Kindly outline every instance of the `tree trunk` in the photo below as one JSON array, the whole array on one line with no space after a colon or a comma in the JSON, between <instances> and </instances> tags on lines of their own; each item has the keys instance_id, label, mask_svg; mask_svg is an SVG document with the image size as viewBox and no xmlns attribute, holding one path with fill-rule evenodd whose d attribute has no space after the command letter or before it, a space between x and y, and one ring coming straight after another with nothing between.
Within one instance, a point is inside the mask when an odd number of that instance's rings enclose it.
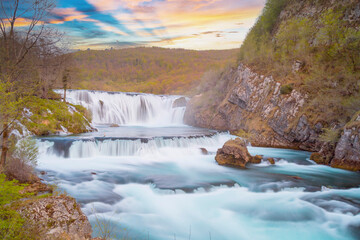
<instances>
[{"instance_id":1,"label":"tree trunk","mask_svg":"<svg viewBox=\"0 0 360 240\"><path fill-rule=\"evenodd\" d=\"M4 131L2 135L2 140L1 155L0 166L0 170L6 169L5 168L6 161L8 149L8 144L9 130L7 124L4 123L3 128L4 126Z\"/></svg>"},{"instance_id":2,"label":"tree trunk","mask_svg":"<svg viewBox=\"0 0 360 240\"><path fill-rule=\"evenodd\" d=\"M66 93L67 89L65 87L64 89L64 93L63 102L67 103L66 102Z\"/></svg>"}]
</instances>

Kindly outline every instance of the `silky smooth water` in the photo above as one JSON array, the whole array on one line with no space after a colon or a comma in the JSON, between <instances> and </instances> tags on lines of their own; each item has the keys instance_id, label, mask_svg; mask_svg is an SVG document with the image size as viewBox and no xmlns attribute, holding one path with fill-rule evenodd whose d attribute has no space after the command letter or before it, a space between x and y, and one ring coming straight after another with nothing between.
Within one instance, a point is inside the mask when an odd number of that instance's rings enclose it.
<instances>
[{"instance_id":1,"label":"silky smooth water","mask_svg":"<svg viewBox=\"0 0 360 240\"><path fill-rule=\"evenodd\" d=\"M80 202L83 210L95 227L98 218L108 224L113 230L116 239L189 239L199 240L274 239L360 239L360 174L315 164L309 160L310 153L292 150L248 147L249 152L275 158L277 164L271 165L264 161L258 165L248 165L247 169L241 169L219 166L214 159L217 149L234 136L210 130L184 126L179 116L172 120L159 109L158 96L148 95L141 95L154 111L152 117L128 121L142 126L124 123L119 127L112 128L105 124L95 126L100 131L73 136L43 138L38 141L41 152L38 170L43 170L48 173L42 177L47 181L56 184ZM72 91L70 97L88 92L92 102L100 100L105 104L108 95L120 102L126 100L126 107L120 104L115 115L125 115L122 111L129 111L138 112L142 106L129 99L122 100L123 94L98 92ZM172 102L179 97L169 96L161 96L165 108L172 107ZM170 115L175 112L183 114L184 108L166 110ZM201 148L206 148L209 154L203 155ZM125 95L129 97L140 98L137 94ZM104 124L114 117L105 117ZM98 234L95 228L94 237Z\"/></svg>"}]
</instances>

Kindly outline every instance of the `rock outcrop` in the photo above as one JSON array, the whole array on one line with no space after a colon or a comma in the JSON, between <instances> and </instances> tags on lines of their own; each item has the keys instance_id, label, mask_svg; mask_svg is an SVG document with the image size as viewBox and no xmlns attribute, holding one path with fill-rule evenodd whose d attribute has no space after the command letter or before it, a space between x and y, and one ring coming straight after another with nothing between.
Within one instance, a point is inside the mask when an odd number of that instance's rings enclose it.
<instances>
[{"instance_id":1,"label":"rock outcrop","mask_svg":"<svg viewBox=\"0 0 360 240\"><path fill-rule=\"evenodd\" d=\"M245 168L246 165L252 158L248 151L246 146L245 141L239 138L234 139L236 140L230 140L226 142L222 148L218 149L215 159L218 163L220 165L227 165Z\"/></svg>"},{"instance_id":2,"label":"rock outcrop","mask_svg":"<svg viewBox=\"0 0 360 240\"><path fill-rule=\"evenodd\" d=\"M182 107L186 107L187 103L187 99L185 97L182 97L178 98L174 101L172 106L173 108Z\"/></svg>"},{"instance_id":3,"label":"rock outcrop","mask_svg":"<svg viewBox=\"0 0 360 240\"><path fill-rule=\"evenodd\" d=\"M45 240L58 239L84 240L91 239L91 235L92 231L91 226L86 216L82 212L79 206L76 202L76 200L68 196L53 196L35 200L25 203L19 211L25 217L39 226L46 232Z\"/></svg>"},{"instance_id":4,"label":"rock outcrop","mask_svg":"<svg viewBox=\"0 0 360 240\"><path fill-rule=\"evenodd\" d=\"M249 140L253 146L276 147L281 147L305 150L320 153L317 157L319 163L331 165L335 167L358 171L360 163L359 144L359 125L353 123L351 127L345 128L338 143L334 146L325 142L320 139L324 127L322 122L312 123L302 111L307 100L308 96L294 89L288 94L281 94L281 84L273 79L271 76L267 77L256 73L246 66L240 64L237 68L233 68L224 73L218 81L223 81L228 83L225 89L226 95L222 101L210 106L204 103L204 95L198 95L192 98L188 103L184 118L186 124L199 127L211 128L220 130L243 131L250 135Z\"/></svg>"},{"instance_id":5,"label":"rock outcrop","mask_svg":"<svg viewBox=\"0 0 360 240\"><path fill-rule=\"evenodd\" d=\"M355 171L360 171L360 113L356 122L351 123L349 127L345 127L339 140L336 146L333 159L331 162L331 166L345 169Z\"/></svg>"},{"instance_id":6,"label":"rock outcrop","mask_svg":"<svg viewBox=\"0 0 360 240\"><path fill-rule=\"evenodd\" d=\"M262 156L258 155L254 156L251 156L247 149L246 143L243 139L237 138L236 139L227 141L222 148L218 149L215 159L219 165L224 165L238 167L245 168L247 163L257 164L261 163L262 159Z\"/></svg>"},{"instance_id":7,"label":"rock outcrop","mask_svg":"<svg viewBox=\"0 0 360 240\"><path fill-rule=\"evenodd\" d=\"M295 90L286 95L280 93L281 84L277 82L271 77L265 77L254 72L249 68L241 64L235 69L231 69L228 73L223 75L221 81L229 81L227 92L228 92L223 102L216 106L214 111L210 111L209 108L202 108L201 99L200 95L194 97L189 101L185 115L185 122L190 125L202 127L208 127L223 130L235 131L241 129L252 134L254 138L250 139L253 145L258 146L281 147L299 148L307 150L320 150L321 144L317 143L317 139L322 127L321 122L315 126L310 125L305 115L299 116L302 108L307 98L307 96Z\"/></svg>"}]
</instances>

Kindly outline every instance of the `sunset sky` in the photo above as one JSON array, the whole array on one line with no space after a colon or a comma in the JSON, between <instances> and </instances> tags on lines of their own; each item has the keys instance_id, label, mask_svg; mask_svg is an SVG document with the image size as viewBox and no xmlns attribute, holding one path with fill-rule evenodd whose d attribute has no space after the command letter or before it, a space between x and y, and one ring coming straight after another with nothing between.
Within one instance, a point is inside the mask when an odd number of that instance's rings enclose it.
<instances>
[{"instance_id":1,"label":"sunset sky","mask_svg":"<svg viewBox=\"0 0 360 240\"><path fill-rule=\"evenodd\" d=\"M57 0L57 9L54 9L51 21L52 25L67 33L73 49L103 49L112 47L116 48L136 46L157 46L161 47L195 49L199 50L208 49L226 49L239 47L264 6L265 0Z\"/></svg>"}]
</instances>

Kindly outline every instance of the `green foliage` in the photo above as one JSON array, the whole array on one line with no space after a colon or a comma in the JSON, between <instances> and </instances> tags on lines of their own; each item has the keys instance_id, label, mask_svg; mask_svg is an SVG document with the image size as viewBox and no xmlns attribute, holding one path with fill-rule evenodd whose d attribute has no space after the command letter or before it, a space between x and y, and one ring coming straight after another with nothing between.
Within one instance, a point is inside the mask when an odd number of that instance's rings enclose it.
<instances>
[{"instance_id":1,"label":"green foliage","mask_svg":"<svg viewBox=\"0 0 360 240\"><path fill-rule=\"evenodd\" d=\"M18 185L18 182L15 180L11 181L7 181L6 178L7 177L3 174L0 174L0 193L1 191L0 198L0 207L4 207L4 205L8 204L23 197L24 196L20 194L20 191L24 189L24 185Z\"/></svg>"},{"instance_id":2,"label":"green foliage","mask_svg":"<svg viewBox=\"0 0 360 240\"><path fill-rule=\"evenodd\" d=\"M231 134L234 135L235 135L244 139L247 139L248 140L253 138L254 137L252 133L247 132L242 129L237 129L239 130L232 131Z\"/></svg>"},{"instance_id":3,"label":"green foliage","mask_svg":"<svg viewBox=\"0 0 360 240\"><path fill-rule=\"evenodd\" d=\"M62 130L61 126L65 127L69 131L73 133L77 133L86 132L89 126L89 122L83 115L90 117L89 112L85 108L81 106L71 105L66 104L66 103L54 100L41 99L36 97L33 97L28 100L27 107L31 113L23 122L24 124L29 130L37 135L43 135L52 134L57 131Z\"/></svg>"},{"instance_id":4,"label":"green foliage","mask_svg":"<svg viewBox=\"0 0 360 240\"><path fill-rule=\"evenodd\" d=\"M7 181L5 174L0 174L0 235L0 239L9 240L35 239L37 238L30 236L27 231L24 231L24 226L26 222L16 211L12 209L10 204L13 202L29 195L30 194L21 194L20 192L24 189L24 185L19 185L16 180L11 181Z\"/></svg>"},{"instance_id":5,"label":"green foliage","mask_svg":"<svg viewBox=\"0 0 360 240\"><path fill-rule=\"evenodd\" d=\"M281 24L275 36L276 42L275 46L276 50L275 55L275 59L282 64L288 65L288 69L290 69L289 65L293 64L293 60L298 60L309 63L311 60L307 57L311 54L312 48L309 43L316 31L316 29L313 24L311 20L307 18L303 18L299 19L297 18L293 18Z\"/></svg>"},{"instance_id":6,"label":"green foliage","mask_svg":"<svg viewBox=\"0 0 360 240\"><path fill-rule=\"evenodd\" d=\"M281 12L286 5L288 1L289 0L268 0L266 3L262 13L257 22L253 28L254 32L255 30L255 35L258 37L262 36L265 33L269 33L273 30L276 23Z\"/></svg>"},{"instance_id":7,"label":"green foliage","mask_svg":"<svg viewBox=\"0 0 360 240\"><path fill-rule=\"evenodd\" d=\"M334 143L338 142L338 141L340 137L340 129L333 129L325 128L324 127L323 132L320 136L320 140L324 142Z\"/></svg>"},{"instance_id":8,"label":"green foliage","mask_svg":"<svg viewBox=\"0 0 360 240\"><path fill-rule=\"evenodd\" d=\"M286 84L288 85L282 85L280 89L280 94L285 94L283 95L287 94L290 94L292 92L293 88L291 84Z\"/></svg>"},{"instance_id":9,"label":"green foliage","mask_svg":"<svg viewBox=\"0 0 360 240\"><path fill-rule=\"evenodd\" d=\"M308 99L303 113L309 116L311 122L336 122L344 125L360 108L360 84L358 80L360 76L360 29L344 19L345 11L353 7L350 0L347 4L343 1L330 5L325 2L317 2L316 6L325 10L317 12L308 17L292 9L300 6L299 11L306 11L311 1L268 1L262 15L249 33L240 50L239 61L248 65L260 73L271 75L284 86L293 82L299 92L307 93ZM295 61L300 61L304 66L296 73L293 68ZM285 9L286 13L280 22L279 20L280 9ZM283 88L282 94L288 93L290 88ZM269 26L264 23L269 21Z\"/></svg>"},{"instance_id":10,"label":"green foliage","mask_svg":"<svg viewBox=\"0 0 360 240\"><path fill-rule=\"evenodd\" d=\"M271 45L271 34L278 20L279 15L284 8L288 2L288 0L268 0L265 6L261 15L258 19L254 26L252 27L240 49L239 57L239 61L254 62L261 60L263 56L264 57L269 58L271 54L272 50L269 46Z\"/></svg>"},{"instance_id":11,"label":"green foliage","mask_svg":"<svg viewBox=\"0 0 360 240\"><path fill-rule=\"evenodd\" d=\"M22 160L24 163L34 167L37 165L37 160L39 152L36 140L30 137L27 137L20 139L17 143L13 156Z\"/></svg>"}]
</instances>

